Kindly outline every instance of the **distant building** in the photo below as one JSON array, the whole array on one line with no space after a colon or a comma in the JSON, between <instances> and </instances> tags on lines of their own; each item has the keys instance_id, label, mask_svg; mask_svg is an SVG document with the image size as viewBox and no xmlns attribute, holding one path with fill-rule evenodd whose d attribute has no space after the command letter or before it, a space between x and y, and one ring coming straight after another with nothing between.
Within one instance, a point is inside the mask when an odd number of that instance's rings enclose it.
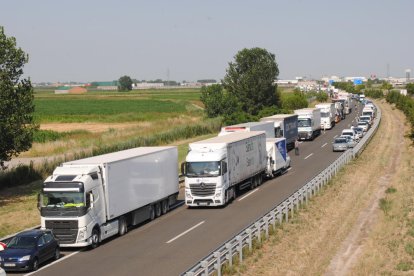
<instances>
[{"instance_id":1,"label":"distant building","mask_svg":"<svg viewBox=\"0 0 414 276\"><path fill-rule=\"evenodd\" d=\"M91 87L96 87L96 89L101 90L117 90L118 88L118 82L116 81L107 81L105 82L93 82L91 83Z\"/></svg>"},{"instance_id":2,"label":"distant building","mask_svg":"<svg viewBox=\"0 0 414 276\"><path fill-rule=\"evenodd\" d=\"M164 83L151 83L144 82L140 83L133 83L132 88L133 89L147 89L156 88L160 88L164 87Z\"/></svg>"}]
</instances>

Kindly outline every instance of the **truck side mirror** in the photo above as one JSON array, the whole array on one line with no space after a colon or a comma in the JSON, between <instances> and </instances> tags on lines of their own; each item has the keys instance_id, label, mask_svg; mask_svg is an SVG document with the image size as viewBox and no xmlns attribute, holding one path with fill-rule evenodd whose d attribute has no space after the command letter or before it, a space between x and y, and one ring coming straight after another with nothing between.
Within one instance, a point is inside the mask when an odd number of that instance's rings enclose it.
<instances>
[{"instance_id":1,"label":"truck side mirror","mask_svg":"<svg viewBox=\"0 0 414 276\"><path fill-rule=\"evenodd\" d=\"M186 174L186 169L185 171L186 163L187 162L183 162L182 164L181 162L181 174L185 176Z\"/></svg>"}]
</instances>

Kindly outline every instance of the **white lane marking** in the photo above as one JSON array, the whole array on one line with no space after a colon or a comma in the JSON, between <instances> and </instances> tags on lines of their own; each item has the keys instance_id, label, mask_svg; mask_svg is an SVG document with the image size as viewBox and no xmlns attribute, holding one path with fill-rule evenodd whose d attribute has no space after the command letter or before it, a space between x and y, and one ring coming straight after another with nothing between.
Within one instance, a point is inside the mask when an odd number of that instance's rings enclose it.
<instances>
[{"instance_id":1,"label":"white lane marking","mask_svg":"<svg viewBox=\"0 0 414 276\"><path fill-rule=\"evenodd\" d=\"M321 146L322 148L326 146L328 144L326 143Z\"/></svg>"},{"instance_id":2,"label":"white lane marking","mask_svg":"<svg viewBox=\"0 0 414 276\"><path fill-rule=\"evenodd\" d=\"M313 155L313 153L310 154L304 158L305 160Z\"/></svg>"},{"instance_id":3,"label":"white lane marking","mask_svg":"<svg viewBox=\"0 0 414 276\"><path fill-rule=\"evenodd\" d=\"M332 138L335 138L339 135L336 135Z\"/></svg>"},{"instance_id":4,"label":"white lane marking","mask_svg":"<svg viewBox=\"0 0 414 276\"><path fill-rule=\"evenodd\" d=\"M201 222L197 224L185 231L173 238L166 242L167 244L172 242L184 235L193 230L204 223L206 221L201 221Z\"/></svg>"},{"instance_id":5,"label":"white lane marking","mask_svg":"<svg viewBox=\"0 0 414 276\"><path fill-rule=\"evenodd\" d=\"M242 197L243 198L238 199L238 201L240 201L249 196L255 192L259 190L259 188L258 188L254 190Z\"/></svg>"},{"instance_id":6,"label":"white lane marking","mask_svg":"<svg viewBox=\"0 0 414 276\"><path fill-rule=\"evenodd\" d=\"M81 251L77 251L63 257L47 265L40 268L36 271L34 271L30 273L24 275L24 276L28 276L47 268L48 267L49 267L58 263L74 255L81 252L82 251L84 250L79 250Z\"/></svg>"},{"instance_id":7,"label":"white lane marking","mask_svg":"<svg viewBox=\"0 0 414 276\"><path fill-rule=\"evenodd\" d=\"M293 167L289 167L286 171L290 171L292 168Z\"/></svg>"}]
</instances>

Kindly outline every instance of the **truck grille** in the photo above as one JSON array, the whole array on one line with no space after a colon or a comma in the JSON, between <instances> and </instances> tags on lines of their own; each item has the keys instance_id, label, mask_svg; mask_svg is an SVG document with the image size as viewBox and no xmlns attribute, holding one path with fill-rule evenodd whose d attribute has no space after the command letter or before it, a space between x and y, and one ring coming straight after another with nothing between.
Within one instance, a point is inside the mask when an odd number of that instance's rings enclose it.
<instances>
[{"instance_id":1,"label":"truck grille","mask_svg":"<svg viewBox=\"0 0 414 276\"><path fill-rule=\"evenodd\" d=\"M75 243L76 241L78 230L78 221L76 220L46 220L46 227L47 229L51 229L56 237L60 244L66 244Z\"/></svg>"},{"instance_id":2,"label":"truck grille","mask_svg":"<svg viewBox=\"0 0 414 276\"><path fill-rule=\"evenodd\" d=\"M211 196L215 194L216 184L214 183L201 183L199 184L190 184L190 186L191 192L193 196Z\"/></svg>"}]
</instances>

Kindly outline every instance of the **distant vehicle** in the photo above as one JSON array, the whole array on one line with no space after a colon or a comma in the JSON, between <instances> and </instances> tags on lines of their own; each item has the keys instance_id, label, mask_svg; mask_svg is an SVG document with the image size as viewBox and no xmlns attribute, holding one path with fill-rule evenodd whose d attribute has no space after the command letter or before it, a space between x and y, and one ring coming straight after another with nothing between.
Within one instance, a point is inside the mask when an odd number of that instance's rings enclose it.
<instances>
[{"instance_id":1,"label":"distant vehicle","mask_svg":"<svg viewBox=\"0 0 414 276\"><path fill-rule=\"evenodd\" d=\"M274 138L282 138L282 137L286 138L287 149L289 150L294 148L294 144L298 136L298 115L294 114L277 114L272 116L266 117L260 119L261 122L274 122Z\"/></svg>"},{"instance_id":2,"label":"distant vehicle","mask_svg":"<svg viewBox=\"0 0 414 276\"><path fill-rule=\"evenodd\" d=\"M361 127L351 127L358 135L360 139L364 136L364 129Z\"/></svg>"},{"instance_id":3,"label":"distant vehicle","mask_svg":"<svg viewBox=\"0 0 414 276\"><path fill-rule=\"evenodd\" d=\"M58 242L50 230L41 230L37 229L22 232L13 237L7 245L6 249L0 252L0 266L7 271L26 271L31 270L36 271L39 267L39 265L51 259L59 259L60 255L60 251Z\"/></svg>"},{"instance_id":4,"label":"distant vehicle","mask_svg":"<svg viewBox=\"0 0 414 276\"><path fill-rule=\"evenodd\" d=\"M369 123L366 121L359 121L357 126L363 128L364 131L367 132L369 128Z\"/></svg>"},{"instance_id":5,"label":"distant vehicle","mask_svg":"<svg viewBox=\"0 0 414 276\"><path fill-rule=\"evenodd\" d=\"M359 97L360 102L364 102L365 100L365 95L364 94L360 94Z\"/></svg>"},{"instance_id":6,"label":"distant vehicle","mask_svg":"<svg viewBox=\"0 0 414 276\"><path fill-rule=\"evenodd\" d=\"M338 138L345 138L347 142L348 148L352 148L356 146L355 145L358 143L350 136L341 136Z\"/></svg>"},{"instance_id":7,"label":"distant vehicle","mask_svg":"<svg viewBox=\"0 0 414 276\"><path fill-rule=\"evenodd\" d=\"M338 137L337 139L336 137L333 143L333 150L334 152L339 151L346 151L348 148L348 142L347 138L343 137Z\"/></svg>"},{"instance_id":8,"label":"distant vehicle","mask_svg":"<svg viewBox=\"0 0 414 276\"><path fill-rule=\"evenodd\" d=\"M369 124L370 125L372 124L372 120L371 116L367 115L364 115L359 117L359 121L367 121Z\"/></svg>"},{"instance_id":9,"label":"distant vehicle","mask_svg":"<svg viewBox=\"0 0 414 276\"><path fill-rule=\"evenodd\" d=\"M342 132L341 136L349 136L356 141L359 141L359 135L357 135L357 133L352 129L344 129Z\"/></svg>"},{"instance_id":10,"label":"distant vehicle","mask_svg":"<svg viewBox=\"0 0 414 276\"><path fill-rule=\"evenodd\" d=\"M279 175L283 173L290 167L291 159L287 153L286 142L286 138L267 138L266 140L267 162L266 176L269 178L273 178L274 176Z\"/></svg>"},{"instance_id":11,"label":"distant vehicle","mask_svg":"<svg viewBox=\"0 0 414 276\"><path fill-rule=\"evenodd\" d=\"M239 132L260 131L264 131L266 135L266 138L275 138L274 123L269 121L262 121L260 122L251 122L234 125L222 127L220 133L217 135L220 136L227 135L235 132Z\"/></svg>"},{"instance_id":12,"label":"distant vehicle","mask_svg":"<svg viewBox=\"0 0 414 276\"><path fill-rule=\"evenodd\" d=\"M335 120L336 112L335 103L322 103L315 105L315 107L320 109L321 113L321 128L324 129L331 129L335 124Z\"/></svg>"},{"instance_id":13,"label":"distant vehicle","mask_svg":"<svg viewBox=\"0 0 414 276\"><path fill-rule=\"evenodd\" d=\"M319 108L304 108L302 109L294 110L294 113L298 115L298 135L299 139L304 140L312 140L316 137L320 135L321 131L321 113Z\"/></svg>"}]
</instances>

